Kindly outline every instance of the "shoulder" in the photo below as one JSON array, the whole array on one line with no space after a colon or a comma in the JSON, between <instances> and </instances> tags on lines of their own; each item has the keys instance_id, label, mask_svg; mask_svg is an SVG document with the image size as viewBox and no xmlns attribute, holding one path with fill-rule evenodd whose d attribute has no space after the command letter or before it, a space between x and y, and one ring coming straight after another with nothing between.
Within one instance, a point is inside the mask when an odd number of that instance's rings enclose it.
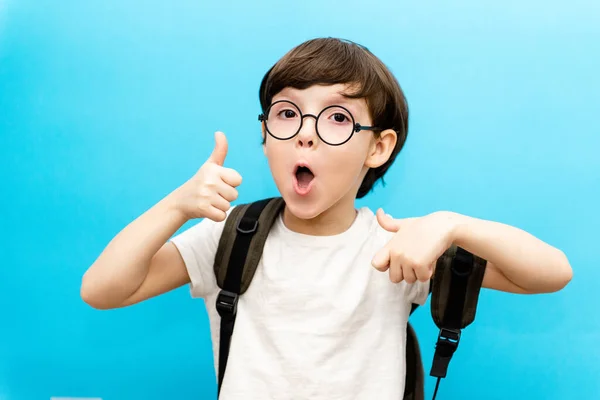
<instances>
[{"instance_id":1,"label":"shoulder","mask_svg":"<svg viewBox=\"0 0 600 400\"><path fill-rule=\"evenodd\" d=\"M204 297L214 289L216 288L216 282L213 270L214 261L226 223L235 207L232 207L227 213L226 219L218 222L205 218L187 228L182 229L180 232L170 239L170 242L175 245L183 260L190 278L192 297Z\"/></svg>"},{"instance_id":2,"label":"shoulder","mask_svg":"<svg viewBox=\"0 0 600 400\"><path fill-rule=\"evenodd\" d=\"M214 221L207 218L202 219L197 223L183 230L171 240L175 243L195 243L206 240L212 241L216 247L222 235L226 235L230 236L235 235L239 223L241 229L250 228L253 226L245 226L254 219L258 219L262 222L261 227L265 226L269 229L279 212L282 204L282 198L267 198L251 202L243 203L232 206L226 213L226 218L222 221Z\"/></svg>"},{"instance_id":3,"label":"shoulder","mask_svg":"<svg viewBox=\"0 0 600 400\"><path fill-rule=\"evenodd\" d=\"M221 221L216 221L206 218L201 219L195 222L190 221L190 226L184 228L170 240L176 244L180 244L192 245L201 241L210 240L219 242L218 241L227 222L236 206L234 206L227 211L225 220Z\"/></svg>"},{"instance_id":4,"label":"shoulder","mask_svg":"<svg viewBox=\"0 0 600 400\"><path fill-rule=\"evenodd\" d=\"M380 225L377 219L376 213L370 208L365 206L358 209L358 214L357 219L362 221L363 226L368 230L369 234L369 238L377 242L382 243L380 242L386 243L393 238L394 233L386 230Z\"/></svg>"},{"instance_id":5,"label":"shoulder","mask_svg":"<svg viewBox=\"0 0 600 400\"><path fill-rule=\"evenodd\" d=\"M368 207L364 207L359 210L359 218L363 218L365 226L369 226L369 234L366 240L370 242L369 250L373 256L391 241L396 232L391 232L385 229L380 225L375 212ZM402 281L396 285L403 291L404 297L408 303L423 305L428 297L430 289L430 281L423 282L417 281L411 284Z\"/></svg>"}]
</instances>

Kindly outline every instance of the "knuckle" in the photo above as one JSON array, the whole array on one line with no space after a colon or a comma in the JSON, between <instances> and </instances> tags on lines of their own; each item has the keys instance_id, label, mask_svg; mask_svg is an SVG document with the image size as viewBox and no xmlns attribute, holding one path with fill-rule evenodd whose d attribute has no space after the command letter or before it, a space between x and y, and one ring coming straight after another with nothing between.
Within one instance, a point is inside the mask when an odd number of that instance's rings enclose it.
<instances>
[{"instance_id":1,"label":"knuckle","mask_svg":"<svg viewBox=\"0 0 600 400\"><path fill-rule=\"evenodd\" d=\"M216 183L215 179L211 177L212 178L208 178L205 182L204 185L206 188L213 189L216 187Z\"/></svg>"},{"instance_id":2,"label":"knuckle","mask_svg":"<svg viewBox=\"0 0 600 400\"><path fill-rule=\"evenodd\" d=\"M392 248L390 251L390 256L395 259L403 259L403 251L400 250L395 248Z\"/></svg>"},{"instance_id":3,"label":"knuckle","mask_svg":"<svg viewBox=\"0 0 600 400\"><path fill-rule=\"evenodd\" d=\"M201 198L207 198L211 196L213 192L213 191L210 186L204 185L199 188L198 193Z\"/></svg>"},{"instance_id":4,"label":"knuckle","mask_svg":"<svg viewBox=\"0 0 600 400\"><path fill-rule=\"evenodd\" d=\"M407 267L414 269L418 266L418 264L416 260L412 257L407 257L409 258L405 258L404 263Z\"/></svg>"},{"instance_id":5,"label":"knuckle","mask_svg":"<svg viewBox=\"0 0 600 400\"><path fill-rule=\"evenodd\" d=\"M205 205L201 203L202 204L198 204L195 209L196 209L196 212L200 214L205 214L207 211L207 209Z\"/></svg>"},{"instance_id":6,"label":"knuckle","mask_svg":"<svg viewBox=\"0 0 600 400\"><path fill-rule=\"evenodd\" d=\"M416 270L420 270L421 269L426 265L421 258L413 258L412 260L413 264L413 268Z\"/></svg>"}]
</instances>

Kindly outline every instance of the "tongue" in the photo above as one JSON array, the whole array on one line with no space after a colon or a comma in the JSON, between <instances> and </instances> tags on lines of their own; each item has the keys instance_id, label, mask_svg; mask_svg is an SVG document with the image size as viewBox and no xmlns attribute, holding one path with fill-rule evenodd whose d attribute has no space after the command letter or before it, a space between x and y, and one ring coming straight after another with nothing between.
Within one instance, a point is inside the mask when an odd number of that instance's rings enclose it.
<instances>
[{"instance_id":1,"label":"tongue","mask_svg":"<svg viewBox=\"0 0 600 400\"><path fill-rule=\"evenodd\" d=\"M302 171L298 172L297 177L299 187L304 188L306 188L310 183L314 177L314 176L311 172L307 171Z\"/></svg>"}]
</instances>

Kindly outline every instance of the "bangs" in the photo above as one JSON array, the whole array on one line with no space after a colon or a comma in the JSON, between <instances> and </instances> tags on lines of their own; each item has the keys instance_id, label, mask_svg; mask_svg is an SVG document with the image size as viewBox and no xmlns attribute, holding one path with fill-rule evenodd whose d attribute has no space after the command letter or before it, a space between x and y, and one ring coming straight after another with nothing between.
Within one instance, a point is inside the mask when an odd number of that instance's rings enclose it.
<instances>
[{"instance_id":1,"label":"bangs","mask_svg":"<svg viewBox=\"0 0 600 400\"><path fill-rule=\"evenodd\" d=\"M368 104L372 114L378 114L384 105L375 100L376 94L381 88L381 80L373 66L374 62L367 49L351 42L336 40L323 40L321 41L309 41L293 49L268 71L261 84L260 93L260 101L263 112L270 105L274 96L286 87L302 90L317 84L325 85L342 84L349 85L349 89L343 95L349 98L365 98Z\"/></svg>"}]
</instances>

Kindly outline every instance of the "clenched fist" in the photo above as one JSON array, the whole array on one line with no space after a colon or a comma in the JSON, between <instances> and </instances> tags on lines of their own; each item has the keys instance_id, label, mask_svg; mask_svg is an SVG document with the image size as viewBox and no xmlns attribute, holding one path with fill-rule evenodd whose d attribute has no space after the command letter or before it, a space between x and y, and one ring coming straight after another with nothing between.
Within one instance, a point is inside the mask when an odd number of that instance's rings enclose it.
<instances>
[{"instance_id":1,"label":"clenched fist","mask_svg":"<svg viewBox=\"0 0 600 400\"><path fill-rule=\"evenodd\" d=\"M181 186L173 193L177 207L187 219L202 218L208 218L217 222L225 220L227 212L231 207L230 203L238 197L237 187L241 184L242 178L237 171L223 166L228 150L228 144L225 135L221 132L215 132L215 148L210 156L193 177Z\"/></svg>"}]
</instances>

